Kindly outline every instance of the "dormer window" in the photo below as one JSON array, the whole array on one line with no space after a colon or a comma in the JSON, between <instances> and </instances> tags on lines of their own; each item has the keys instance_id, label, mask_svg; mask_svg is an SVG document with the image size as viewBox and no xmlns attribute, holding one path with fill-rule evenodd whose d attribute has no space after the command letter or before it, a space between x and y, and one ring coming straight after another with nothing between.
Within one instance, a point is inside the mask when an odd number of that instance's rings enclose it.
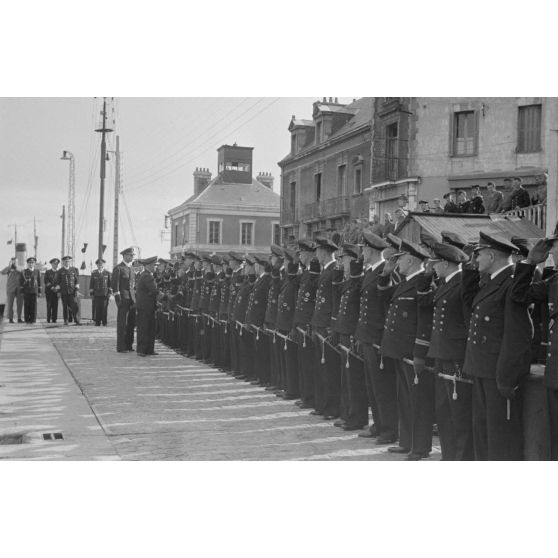
<instances>
[{"instance_id":1,"label":"dormer window","mask_svg":"<svg viewBox=\"0 0 558 558\"><path fill-rule=\"evenodd\" d=\"M291 137L291 154L294 155L296 154L296 134L292 134Z\"/></svg>"},{"instance_id":2,"label":"dormer window","mask_svg":"<svg viewBox=\"0 0 558 558\"><path fill-rule=\"evenodd\" d=\"M246 172L250 172L250 166L248 163L238 162L226 162L225 165L225 170L232 171Z\"/></svg>"},{"instance_id":3,"label":"dormer window","mask_svg":"<svg viewBox=\"0 0 558 558\"><path fill-rule=\"evenodd\" d=\"M322 123L321 121L316 123L316 132L315 136L316 144L319 144L322 140Z\"/></svg>"}]
</instances>

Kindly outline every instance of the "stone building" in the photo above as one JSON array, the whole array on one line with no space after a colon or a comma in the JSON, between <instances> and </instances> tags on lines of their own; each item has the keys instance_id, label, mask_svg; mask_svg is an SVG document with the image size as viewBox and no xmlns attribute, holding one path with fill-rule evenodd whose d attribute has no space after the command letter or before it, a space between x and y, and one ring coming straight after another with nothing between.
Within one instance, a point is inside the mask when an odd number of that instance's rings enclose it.
<instances>
[{"instance_id":1,"label":"stone building","mask_svg":"<svg viewBox=\"0 0 558 558\"><path fill-rule=\"evenodd\" d=\"M206 168L197 168L194 174L194 193L182 204L169 210L171 234L171 257L178 257L186 250L196 250L208 252L225 253L231 250L243 252L268 252L270 244L280 242L279 211L280 202L278 193L273 192L274 177L268 172L259 174L253 179L253 148L235 145L222 145L218 150L218 175L212 179L212 173Z\"/></svg>"},{"instance_id":2,"label":"stone building","mask_svg":"<svg viewBox=\"0 0 558 558\"><path fill-rule=\"evenodd\" d=\"M312 119L298 119L293 115L288 128L291 135L291 152L278 163L281 169L281 227L283 234L283 242L287 243L294 238L311 238L321 232L339 230L351 219L368 218L369 207L368 198L364 191L368 185L370 175L372 98L362 98L347 104L339 103L338 98L313 102Z\"/></svg>"},{"instance_id":3,"label":"stone building","mask_svg":"<svg viewBox=\"0 0 558 558\"><path fill-rule=\"evenodd\" d=\"M534 193L543 176L547 173L548 209L547 228L553 227L556 222L556 191L558 167L558 98L515 97L495 98L484 97L442 98L431 97L393 98L374 98L374 110L371 149L371 184L367 191L370 196L370 210L382 217L386 211L393 211L401 194L408 195L410 209L415 209L418 201L440 198L448 191L469 190L474 184L484 189L488 181L494 181L497 187L502 187L504 178L519 175L530 194Z\"/></svg>"}]
</instances>

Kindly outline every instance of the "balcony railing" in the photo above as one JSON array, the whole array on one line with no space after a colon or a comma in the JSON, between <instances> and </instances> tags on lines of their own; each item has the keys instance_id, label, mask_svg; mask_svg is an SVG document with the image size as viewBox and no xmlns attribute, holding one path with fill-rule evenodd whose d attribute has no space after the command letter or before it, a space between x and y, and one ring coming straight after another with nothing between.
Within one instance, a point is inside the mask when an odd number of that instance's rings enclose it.
<instances>
[{"instance_id":1,"label":"balcony railing","mask_svg":"<svg viewBox=\"0 0 558 558\"><path fill-rule=\"evenodd\" d=\"M521 217L530 221L538 227L544 231L546 230L546 205L539 204L527 207L517 209L505 212L505 215L510 216L514 216Z\"/></svg>"},{"instance_id":2,"label":"balcony railing","mask_svg":"<svg viewBox=\"0 0 558 558\"><path fill-rule=\"evenodd\" d=\"M302 209L301 214L301 219L305 220L321 218L328 218L351 213L350 212L350 200L348 196L340 196L342 197L331 198L310 204L306 204Z\"/></svg>"}]
</instances>

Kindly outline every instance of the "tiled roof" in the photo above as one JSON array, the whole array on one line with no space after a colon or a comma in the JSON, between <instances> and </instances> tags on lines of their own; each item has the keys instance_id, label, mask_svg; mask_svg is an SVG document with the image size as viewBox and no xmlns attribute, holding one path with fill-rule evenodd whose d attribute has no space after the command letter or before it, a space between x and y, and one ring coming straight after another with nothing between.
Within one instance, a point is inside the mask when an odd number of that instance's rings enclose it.
<instances>
[{"instance_id":1,"label":"tiled roof","mask_svg":"<svg viewBox=\"0 0 558 558\"><path fill-rule=\"evenodd\" d=\"M253 179L251 184L225 183L219 175L199 194L191 196L179 206L172 209L168 212L173 213L185 209L192 206L217 207L223 208L228 207L234 207L257 208L270 211L276 210L278 213L280 206L280 196L269 188L265 186L258 181Z\"/></svg>"},{"instance_id":2,"label":"tiled roof","mask_svg":"<svg viewBox=\"0 0 558 558\"><path fill-rule=\"evenodd\" d=\"M420 230L422 229L434 236L438 242L441 242L441 231L455 232L468 242L477 242L479 238L479 230L496 232L506 237L517 236L524 238L543 238L545 233L529 220L511 216L485 215L437 214L428 214L411 212L396 231L397 236L416 242L420 242ZM416 223L418 227L411 224Z\"/></svg>"}]
</instances>

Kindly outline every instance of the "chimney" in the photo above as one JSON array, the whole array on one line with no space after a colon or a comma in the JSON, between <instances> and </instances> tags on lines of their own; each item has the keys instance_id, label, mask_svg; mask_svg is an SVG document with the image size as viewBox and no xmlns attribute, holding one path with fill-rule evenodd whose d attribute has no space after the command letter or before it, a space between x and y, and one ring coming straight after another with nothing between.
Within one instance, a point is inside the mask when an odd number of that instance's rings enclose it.
<instances>
[{"instance_id":1,"label":"chimney","mask_svg":"<svg viewBox=\"0 0 558 558\"><path fill-rule=\"evenodd\" d=\"M211 172L206 168L199 168L197 166L195 172L193 173L194 179L194 194L199 195L208 185L211 180Z\"/></svg>"},{"instance_id":2,"label":"chimney","mask_svg":"<svg viewBox=\"0 0 558 558\"><path fill-rule=\"evenodd\" d=\"M263 185L271 190L273 190L273 188L274 178L270 172L260 172L257 176L256 178L258 182L259 182Z\"/></svg>"}]
</instances>

